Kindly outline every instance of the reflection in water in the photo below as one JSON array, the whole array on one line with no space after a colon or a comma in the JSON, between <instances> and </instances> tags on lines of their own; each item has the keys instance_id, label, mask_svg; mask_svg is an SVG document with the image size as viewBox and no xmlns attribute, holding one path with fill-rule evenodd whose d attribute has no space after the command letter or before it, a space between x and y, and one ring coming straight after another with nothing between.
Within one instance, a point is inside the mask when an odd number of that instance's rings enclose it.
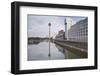
<instances>
[{"instance_id":1,"label":"reflection in water","mask_svg":"<svg viewBox=\"0 0 100 76\"><path fill-rule=\"evenodd\" d=\"M50 54L50 49L51 51L50 46L50 39L49 42L49 55L48 53L49 58L49 60L51 55Z\"/></svg>"},{"instance_id":2,"label":"reflection in water","mask_svg":"<svg viewBox=\"0 0 100 76\"><path fill-rule=\"evenodd\" d=\"M75 50L69 49L65 48L67 47L63 47L61 46L56 44L49 41L42 41L44 42L40 42L38 45L32 44L33 45L28 45L28 59L29 61L36 60L49 60L64 59L76 59L83 58L87 58L87 53L80 52Z\"/></svg>"},{"instance_id":3,"label":"reflection in water","mask_svg":"<svg viewBox=\"0 0 100 76\"><path fill-rule=\"evenodd\" d=\"M87 58L87 53L86 52L82 52L77 50L70 49L69 51L66 47L59 46L61 45L56 45L56 46L60 52L61 51L64 55L66 60L67 59L74 59L83 58Z\"/></svg>"}]
</instances>

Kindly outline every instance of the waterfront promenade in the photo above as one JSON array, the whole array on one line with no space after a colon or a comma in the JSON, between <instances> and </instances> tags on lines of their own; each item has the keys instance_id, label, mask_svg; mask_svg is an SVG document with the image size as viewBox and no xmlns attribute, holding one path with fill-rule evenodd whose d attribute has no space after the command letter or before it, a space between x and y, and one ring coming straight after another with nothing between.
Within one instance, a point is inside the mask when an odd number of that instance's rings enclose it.
<instances>
[{"instance_id":1,"label":"waterfront promenade","mask_svg":"<svg viewBox=\"0 0 100 76\"><path fill-rule=\"evenodd\" d=\"M86 42L75 42L63 40L54 40L55 43L68 48L68 47L74 49L79 50L84 52L88 52L87 51L88 47L87 49L88 45Z\"/></svg>"}]
</instances>

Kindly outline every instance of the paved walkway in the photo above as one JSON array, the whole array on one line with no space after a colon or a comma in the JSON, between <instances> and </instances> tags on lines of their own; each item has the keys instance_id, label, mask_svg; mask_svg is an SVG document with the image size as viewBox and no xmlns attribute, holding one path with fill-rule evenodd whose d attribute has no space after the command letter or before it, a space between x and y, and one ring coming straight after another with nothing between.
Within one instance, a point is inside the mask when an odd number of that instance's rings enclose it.
<instances>
[{"instance_id":1,"label":"paved walkway","mask_svg":"<svg viewBox=\"0 0 100 76\"><path fill-rule=\"evenodd\" d=\"M63 41L55 40L56 43L66 47L66 46L72 48L77 49L83 51L87 51L88 47L87 49L88 46L87 43L79 42L75 42L67 41Z\"/></svg>"}]
</instances>

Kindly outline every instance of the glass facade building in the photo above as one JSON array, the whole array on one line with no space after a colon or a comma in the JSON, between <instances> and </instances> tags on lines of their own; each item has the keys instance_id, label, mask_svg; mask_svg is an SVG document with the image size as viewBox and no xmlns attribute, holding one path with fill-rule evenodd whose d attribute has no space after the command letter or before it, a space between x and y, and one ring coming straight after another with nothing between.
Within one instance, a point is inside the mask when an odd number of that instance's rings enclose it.
<instances>
[{"instance_id":1,"label":"glass facade building","mask_svg":"<svg viewBox=\"0 0 100 76\"><path fill-rule=\"evenodd\" d=\"M69 40L68 38L69 41L82 42L87 42L88 38L88 18L87 18L83 20L81 20L72 26L71 27L68 31L68 36Z\"/></svg>"}]
</instances>

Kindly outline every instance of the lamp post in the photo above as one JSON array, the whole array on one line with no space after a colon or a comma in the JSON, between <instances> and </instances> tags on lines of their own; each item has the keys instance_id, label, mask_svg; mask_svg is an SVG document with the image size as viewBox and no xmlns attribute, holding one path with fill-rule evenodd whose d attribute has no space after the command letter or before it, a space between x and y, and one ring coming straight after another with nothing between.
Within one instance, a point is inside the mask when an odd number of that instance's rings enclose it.
<instances>
[{"instance_id":1,"label":"lamp post","mask_svg":"<svg viewBox=\"0 0 100 76\"><path fill-rule=\"evenodd\" d=\"M51 23L48 23L49 29L49 52L48 56L50 56L50 41L51 29Z\"/></svg>"}]
</instances>

